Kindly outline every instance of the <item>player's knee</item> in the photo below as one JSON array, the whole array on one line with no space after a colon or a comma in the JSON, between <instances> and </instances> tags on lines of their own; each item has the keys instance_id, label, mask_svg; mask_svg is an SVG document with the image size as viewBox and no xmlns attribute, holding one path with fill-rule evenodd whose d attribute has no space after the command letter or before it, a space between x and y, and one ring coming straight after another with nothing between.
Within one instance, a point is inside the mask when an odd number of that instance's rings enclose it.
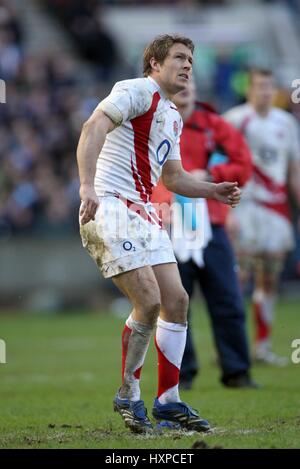
<instances>
[{"instance_id":1,"label":"player's knee","mask_svg":"<svg viewBox=\"0 0 300 469\"><path fill-rule=\"evenodd\" d=\"M179 300L180 309L184 312L185 316L186 318L187 316L187 315L189 304L189 297L185 289L182 289L180 293Z\"/></svg>"},{"instance_id":2,"label":"player's knee","mask_svg":"<svg viewBox=\"0 0 300 469\"><path fill-rule=\"evenodd\" d=\"M277 290L281 272L283 268L283 260L275 258L268 258L264 260L264 269L263 284L265 293L270 294L275 293Z\"/></svg>"},{"instance_id":3,"label":"player's knee","mask_svg":"<svg viewBox=\"0 0 300 469\"><path fill-rule=\"evenodd\" d=\"M278 286L278 279L276 278L265 278L263 284L264 293L267 294L274 294L277 292Z\"/></svg>"},{"instance_id":4,"label":"player's knee","mask_svg":"<svg viewBox=\"0 0 300 469\"><path fill-rule=\"evenodd\" d=\"M145 318L145 322L149 324L154 326L156 322L160 312L161 304L159 300L160 299L148 299L150 300L144 302L144 304L140 307L140 311L141 315Z\"/></svg>"},{"instance_id":5,"label":"player's knee","mask_svg":"<svg viewBox=\"0 0 300 469\"><path fill-rule=\"evenodd\" d=\"M159 300L151 302L148 306L148 313L149 317L152 317L155 322L158 316L159 316L161 305L160 301L157 301Z\"/></svg>"},{"instance_id":6,"label":"player's knee","mask_svg":"<svg viewBox=\"0 0 300 469\"><path fill-rule=\"evenodd\" d=\"M185 289L181 288L180 290L173 294L167 303L163 305L163 310L164 308L165 313L171 322L176 322L183 323L187 321L187 314L189 303L189 297Z\"/></svg>"},{"instance_id":7,"label":"player's knee","mask_svg":"<svg viewBox=\"0 0 300 469\"><path fill-rule=\"evenodd\" d=\"M242 285L246 284L250 278L252 271L253 271L254 261L251 255L243 253L242 255L241 252L238 256L238 261L237 270L238 278Z\"/></svg>"}]
</instances>

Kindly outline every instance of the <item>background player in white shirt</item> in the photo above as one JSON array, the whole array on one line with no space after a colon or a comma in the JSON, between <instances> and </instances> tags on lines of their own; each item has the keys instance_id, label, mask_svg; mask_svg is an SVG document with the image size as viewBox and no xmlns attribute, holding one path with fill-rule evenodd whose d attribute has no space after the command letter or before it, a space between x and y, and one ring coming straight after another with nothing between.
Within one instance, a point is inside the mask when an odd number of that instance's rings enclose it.
<instances>
[{"instance_id":1,"label":"background player in white shirt","mask_svg":"<svg viewBox=\"0 0 300 469\"><path fill-rule=\"evenodd\" d=\"M202 431L209 429L209 424L185 403L181 402L178 391L179 372L186 339L188 297L182 285L170 240L162 229L149 200L152 190L161 174L168 190L192 197L211 197L235 207L240 200L240 192L236 183L211 184L202 181L182 169L179 150L179 137L181 129L181 119L174 105L170 100L178 91L185 89L191 77L194 45L190 39L165 35L157 37L144 51L144 78L124 81L117 83L108 97L102 101L83 127L78 146L77 155L80 179L80 196L82 201L80 211L80 227L83 243L96 262L105 277L111 277L115 284L132 302L133 310L125 325L122 336L122 385L114 400L114 409L120 413L128 427L135 432L151 431L152 427L143 402L140 398L139 378L152 332L157 322L155 341L158 354L158 396L154 401L153 414L156 419L171 421L191 429Z\"/></svg>"},{"instance_id":2,"label":"background player in white shirt","mask_svg":"<svg viewBox=\"0 0 300 469\"><path fill-rule=\"evenodd\" d=\"M272 106L276 89L273 74L270 70L258 69L251 72L250 77L249 99L247 103L229 110L225 115L226 119L242 131L248 142L253 158L253 176L244 188L242 202L231 217L231 224L234 228L234 236L240 264L242 283L246 282L250 274L254 272L255 286L253 296L253 306L256 328L256 339L254 356L258 361L282 366L287 363L287 359L280 357L272 352L270 339L274 314L274 310L279 278L287 251L293 248L294 243L288 203L288 184L300 208L300 149L298 125L294 117L285 111Z\"/></svg>"}]
</instances>

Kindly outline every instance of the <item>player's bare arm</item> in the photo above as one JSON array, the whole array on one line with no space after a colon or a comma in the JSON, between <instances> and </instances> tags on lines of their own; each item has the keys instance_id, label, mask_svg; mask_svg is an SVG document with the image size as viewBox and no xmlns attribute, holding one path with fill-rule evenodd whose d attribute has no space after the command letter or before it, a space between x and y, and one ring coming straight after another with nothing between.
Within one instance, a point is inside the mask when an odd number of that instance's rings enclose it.
<instances>
[{"instance_id":1,"label":"player's bare arm","mask_svg":"<svg viewBox=\"0 0 300 469\"><path fill-rule=\"evenodd\" d=\"M215 199L229 205L234 208L240 202L241 193L237 182L225 182L217 184L203 181L195 172L195 174L186 172L183 168L180 161L169 161L164 164L162 172L162 180L167 189L171 191L188 197L195 198L201 197L206 198Z\"/></svg>"},{"instance_id":2,"label":"player's bare arm","mask_svg":"<svg viewBox=\"0 0 300 469\"><path fill-rule=\"evenodd\" d=\"M84 123L79 141L77 151L77 159L79 171L80 185L80 197L82 202L80 210L80 214L81 224L83 225L94 219L99 203L94 187L94 182L96 167L96 163L100 152L102 148L107 134L115 128L115 124L104 113L101 109L97 109L85 123Z\"/></svg>"}]
</instances>

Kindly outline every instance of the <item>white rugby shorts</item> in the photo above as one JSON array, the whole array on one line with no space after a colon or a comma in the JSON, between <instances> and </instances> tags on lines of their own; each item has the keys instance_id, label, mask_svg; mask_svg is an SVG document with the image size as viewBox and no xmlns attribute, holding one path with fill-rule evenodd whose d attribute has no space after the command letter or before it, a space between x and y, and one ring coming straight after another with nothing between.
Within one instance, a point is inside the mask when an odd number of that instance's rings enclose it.
<instances>
[{"instance_id":1,"label":"white rugby shorts","mask_svg":"<svg viewBox=\"0 0 300 469\"><path fill-rule=\"evenodd\" d=\"M141 267L176 262L171 242L167 233L161 226L160 220L151 204L145 205L130 204L124 199L111 195L99 197L99 206L96 213L95 219L82 226L79 220L82 243L98 266L104 277L108 278Z\"/></svg>"},{"instance_id":2,"label":"white rugby shorts","mask_svg":"<svg viewBox=\"0 0 300 469\"><path fill-rule=\"evenodd\" d=\"M273 210L257 203L253 201L248 200L242 202L235 208L233 213L237 220L239 225L238 234L235 241L237 250L247 252L250 254L286 252L294 248L294 236L291 222L287 218Z\"/></svg>"}]
</instances>

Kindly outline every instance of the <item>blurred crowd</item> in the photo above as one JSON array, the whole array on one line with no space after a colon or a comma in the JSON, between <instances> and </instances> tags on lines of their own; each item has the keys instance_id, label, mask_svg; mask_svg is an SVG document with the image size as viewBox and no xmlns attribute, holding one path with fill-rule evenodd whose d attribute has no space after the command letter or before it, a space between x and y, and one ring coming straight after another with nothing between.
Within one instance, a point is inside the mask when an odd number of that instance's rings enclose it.
<instances>
[{"instance_id":1,"label":"blurred crowd","mask_svg":"<svg viewBox=\"0 0 300 469\"><path fill-rule=\"evenodd\" d=\"M97 78L104 81L108 81L112 79L112 75L114 68L119 60L117 46L114 38L111 34L105 27L102 21L102 9L103 3L96 0L44 0L44 4L54 17L59 20L65 31L70 37L78 53L88 62L94 66Z\"/></svg>"},{"instance_id":2,"label":"blurred crowd","mask_svg":"<svg viewBox=\"0 0 300 469\"><path fill-rule=\"evenodd\" d=\"M21 233L67 233L73 231L76 223L79 199L78 192L78 179L75 156L75 150L82 122L97 104L93 97L99 92L91 87L86 94L82 94L75 63L69 56L30 56L24 53L21 24L8 3L0 1L0 77L6 81L6 104L0 104L0 157L1 161L0 184L0 237Z\"/></svg>"}]
</instances>

